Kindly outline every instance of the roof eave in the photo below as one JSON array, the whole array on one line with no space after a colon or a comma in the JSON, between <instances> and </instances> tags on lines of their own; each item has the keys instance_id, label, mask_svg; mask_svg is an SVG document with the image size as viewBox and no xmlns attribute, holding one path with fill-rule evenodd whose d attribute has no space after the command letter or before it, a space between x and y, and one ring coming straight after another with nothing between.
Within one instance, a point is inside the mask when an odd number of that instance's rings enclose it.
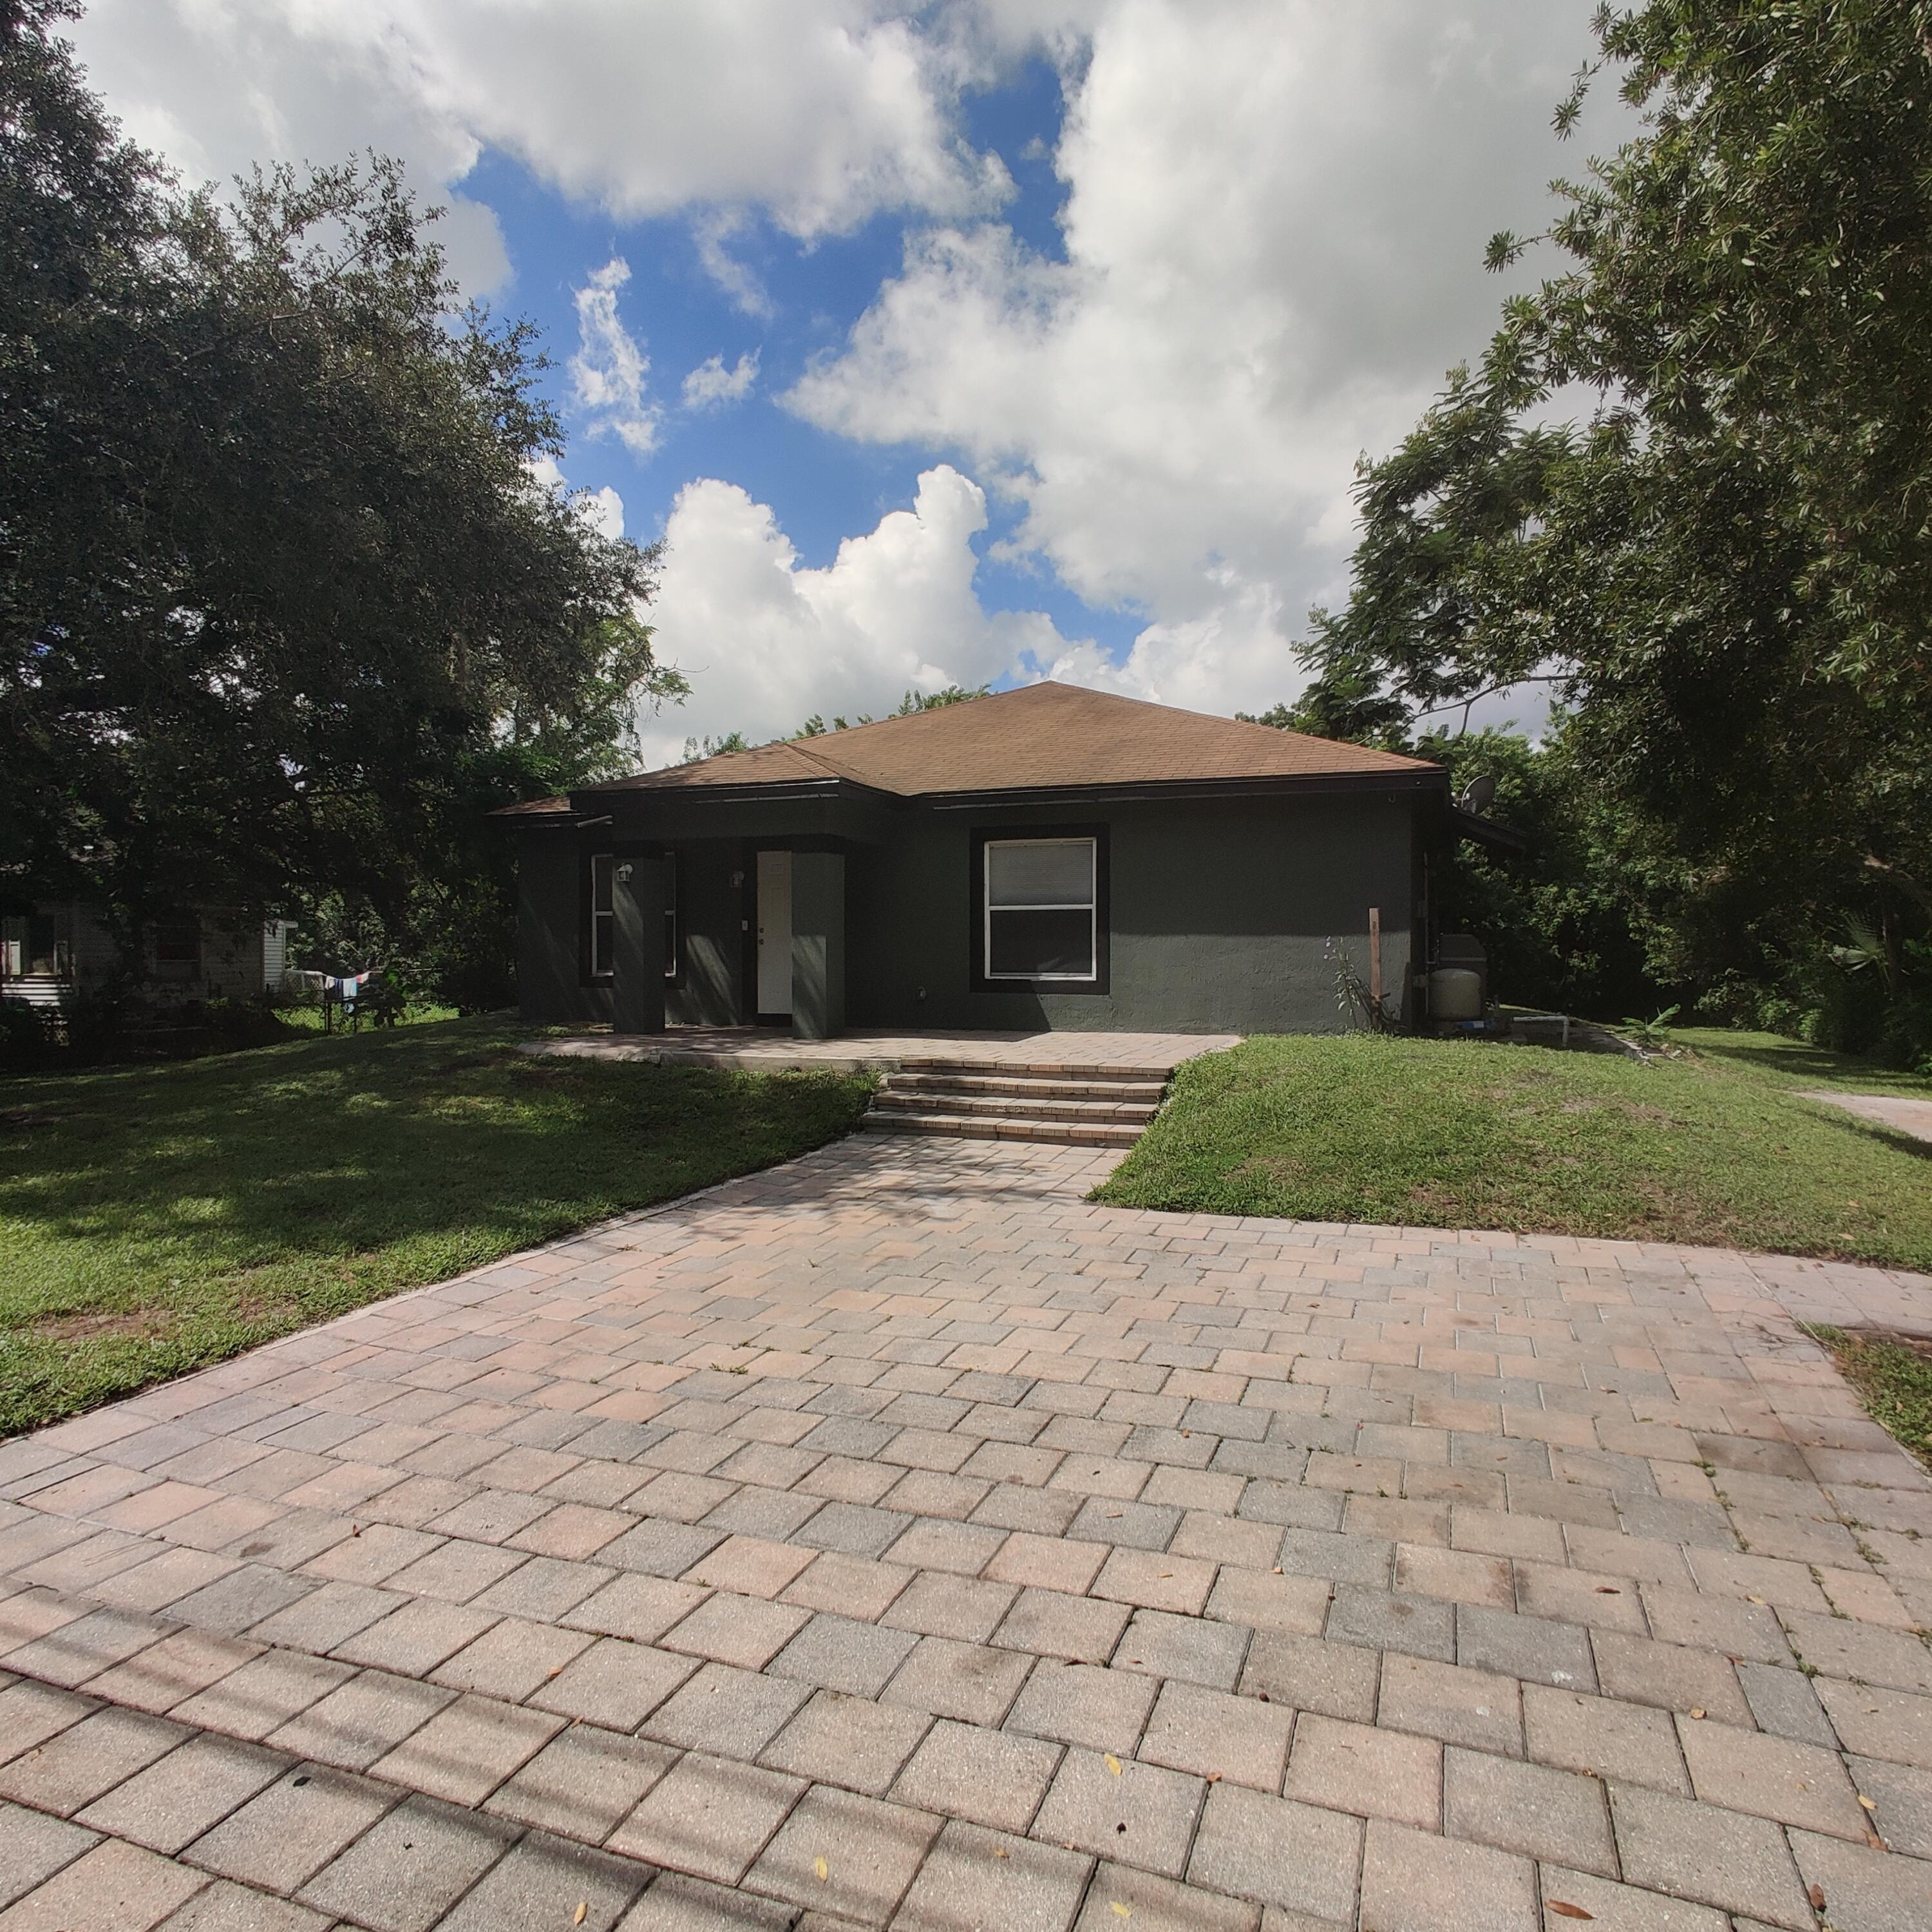
<instances>
[{"instance_id":1,"label":"roof eave","mask_svg":"<svg viewBox=\"0 0 1932 1932\"><path fill-rule=\"evenodd\" d=\"M1448 810L1448 823L1454 835L1499 850L1520 853L1528 850L1531 842L1528 835L1520 828L1450 806Z\"/></svg>"},{"instance_id":2,"label":"roof eave","mask_svg":"<svg viewBox=\"0 0 1932 1932\"><path fill-rule=\"evenodd\" d=\"M521 802L492 808L483 814L487 819L529 826L556 824L568 824L573 823L577 815L567 803L554 805L548 801Z\"/></svg>"},{"instance_id":3,"label":"roof eave","mask_svg":"<svg viewBox=\"0 0 1932 1932\"><path fill-rule=\"evenodd\" d=\"M646 801L744 802L762 803L835 799L898 802L899 795L840 776L811 779L795 778L741 783L652 786L617 786L588 789L572 794L573 807L580 812L608 812Z\"/></svg>"},{"instance_id":4,"label":"roof eave","mask_svg":"<svg viewBox=\"0 0 1932 1932\"><path fill-rule=\"evenodd\" d=\"M1078 786L1029 787L917 794L915 802L940 811L988 808L994 806L1150 802L1372 792L1447 793L1448 772L1439 766L1378 772L1282 775L1235 778L1131 782Z\"/></svg>"}]
</instances>

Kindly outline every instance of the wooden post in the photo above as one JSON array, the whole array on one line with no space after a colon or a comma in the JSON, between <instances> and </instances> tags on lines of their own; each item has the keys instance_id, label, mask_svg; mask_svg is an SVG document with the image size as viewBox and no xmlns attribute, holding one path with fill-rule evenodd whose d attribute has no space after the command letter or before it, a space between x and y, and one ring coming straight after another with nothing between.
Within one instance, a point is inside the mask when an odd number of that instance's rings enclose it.
<instances>
[{"instance_id":1,"label":"wooden post","mask_svg":"<svg viewBox=\"0 0 1932 1932\"><path fill-rule=\"evenodd\" d=\"M1382 1021L1383 980L1379 908L1372 907L1369 909L1370 990L1371 1006L1370 1024L1372 1029L1379 1028Z\"/></svg>"}]
</instances>

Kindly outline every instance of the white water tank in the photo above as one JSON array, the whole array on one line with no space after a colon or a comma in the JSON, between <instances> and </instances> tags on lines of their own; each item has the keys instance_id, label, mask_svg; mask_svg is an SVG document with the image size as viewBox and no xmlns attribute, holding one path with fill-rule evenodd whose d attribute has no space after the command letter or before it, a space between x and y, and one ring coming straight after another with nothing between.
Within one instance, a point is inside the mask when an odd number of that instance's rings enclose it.
<instances>
[{"instance_id":1,"label":"white water tank","mask_svg":"<svg viewBox=\"0 0 1932 1932\"><path fill-rule=\"evenodd\" d=\"M1466 968L1439 968L1430 973L1428 991L1429 1010L1431 1018L1447 1022L1480 1020L1484 1012L1482 975Z\"/></svg>"}]
</instances>

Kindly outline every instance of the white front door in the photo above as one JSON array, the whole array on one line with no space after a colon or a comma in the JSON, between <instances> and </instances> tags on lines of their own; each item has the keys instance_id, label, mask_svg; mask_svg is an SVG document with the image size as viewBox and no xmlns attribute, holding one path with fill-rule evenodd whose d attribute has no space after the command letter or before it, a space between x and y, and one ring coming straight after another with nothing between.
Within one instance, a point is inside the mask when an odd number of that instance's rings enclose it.
<instances>
[{"instance_id":1,"label":"white front door","mask_svg":"<svg viewBox=\"0 0 1932 1932\"><path fill-rule=\"evenodd\" d=\"M757 857L758 911L758 1012L761 1015L790 1015L793 1009L792 982L791 854L789 851L760 850Z\"/></svg>"}]
</instances>

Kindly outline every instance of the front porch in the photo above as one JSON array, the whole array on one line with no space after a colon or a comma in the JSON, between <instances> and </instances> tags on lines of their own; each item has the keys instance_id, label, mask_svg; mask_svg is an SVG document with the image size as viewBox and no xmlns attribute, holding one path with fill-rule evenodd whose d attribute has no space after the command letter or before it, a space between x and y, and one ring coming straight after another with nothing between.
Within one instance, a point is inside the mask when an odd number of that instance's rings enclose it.
<instances>
[{"instance_id":1,"label":"front porch","mask_svg":"<svg viewBox=\"0 0 1932 1932\"><path fill-rule=\"evenodd\" d=\"M1193 1056L1238 1044L1238 1035L932 1029L848 1033L835 1040L806 1040L772 1028L672 1026L650 1038L596 1032L526 1042L521 1051L536 1055L760 1070L875 1071L882 1077L862 1127L870 1131L1122 1148L1130 1146L1153 1118L1175 1068Z\"/></svg>"}]
</instances>

